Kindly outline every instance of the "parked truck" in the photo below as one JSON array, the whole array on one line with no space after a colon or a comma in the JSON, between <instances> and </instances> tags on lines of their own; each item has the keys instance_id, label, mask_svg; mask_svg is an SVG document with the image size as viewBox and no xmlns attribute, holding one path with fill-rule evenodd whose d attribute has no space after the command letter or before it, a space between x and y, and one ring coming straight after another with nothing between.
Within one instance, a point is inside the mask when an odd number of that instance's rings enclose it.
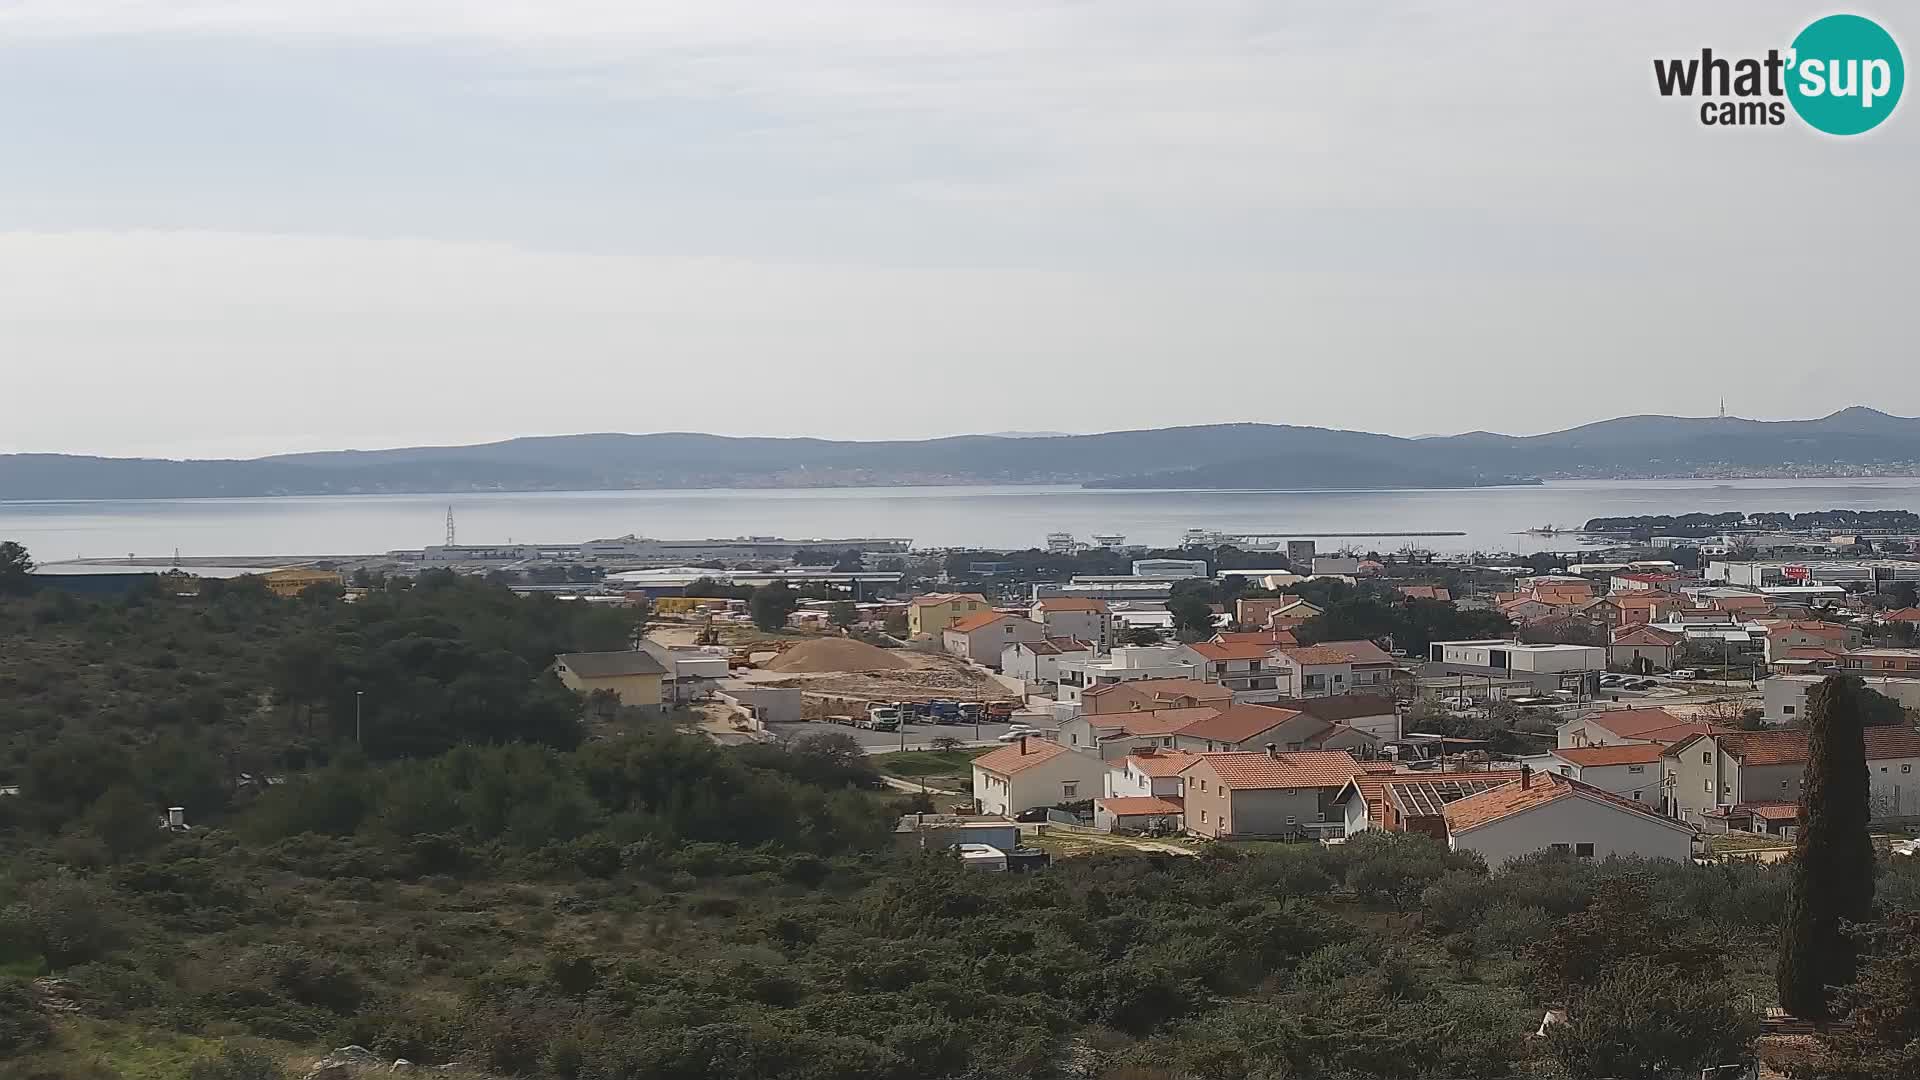
<instances>
[{"instance_id":1,"label":"parked truck","mask_svg":"<svg viewBox=\"0 0 1920 1080\"><path fill-rule=\"evenodd\" d=\"M858 724L861 729L885 732L899 731L900 725L900 710L893 706L871 705L867 714Z\"/></svg>"}]
</instances>

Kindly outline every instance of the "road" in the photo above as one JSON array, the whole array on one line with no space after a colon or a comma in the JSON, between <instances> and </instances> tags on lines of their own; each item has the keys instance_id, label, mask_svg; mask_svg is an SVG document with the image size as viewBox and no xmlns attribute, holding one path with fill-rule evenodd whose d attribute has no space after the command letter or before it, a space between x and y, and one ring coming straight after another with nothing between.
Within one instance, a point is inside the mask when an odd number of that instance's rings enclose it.
<instances>
[{"instance_id":1,"label":"road","mask_svg":"<svg viewBox=\"0 0 1920 1080\"><path fill-rule=\"evenodd\" d=\"M932 740L943 737L959 739L962 745L997 746L996 738L1010 730L1008 724L990 723L958 725L908 724L899 732L876 732L816 721L768 724L768 730L780 739L792 739L825 732L838 732L850 735L870 754L910 750L932 749Z\"/></svg>"}]
</instances>

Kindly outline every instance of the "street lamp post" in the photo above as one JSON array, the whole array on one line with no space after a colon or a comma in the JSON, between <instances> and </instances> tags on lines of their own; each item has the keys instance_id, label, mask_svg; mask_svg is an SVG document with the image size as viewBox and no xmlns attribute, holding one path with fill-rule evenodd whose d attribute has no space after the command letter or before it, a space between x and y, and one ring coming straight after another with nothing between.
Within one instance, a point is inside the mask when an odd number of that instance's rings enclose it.
<instances>
[{"instance_id":1,"label":"street lamp post","mask_svg":"<svg viewBox=\"0 0 1920 1080\"><path fill-rule=\"evenodd\" d=\"M355 737L357 746L363 746L362 728L363 704L364 691L355 690Z\"/></svg>"}]
</instances>

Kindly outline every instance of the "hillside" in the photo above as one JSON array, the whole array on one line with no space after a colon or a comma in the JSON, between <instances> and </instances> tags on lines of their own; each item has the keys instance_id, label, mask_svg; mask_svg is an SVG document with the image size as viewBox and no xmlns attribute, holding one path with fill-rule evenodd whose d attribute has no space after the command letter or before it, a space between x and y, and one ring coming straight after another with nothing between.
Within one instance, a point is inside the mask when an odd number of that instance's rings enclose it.
<instances>
[{"instance_id":1,"label":"hillside","mask_svg":"<svg viewBox=\"0 0 1920 1080\"><path fill-rule=\"evenodd\" d=\"M40 454L0 455L0 500L212 497L495 490L583 490L663 488L877 486L919 484L1072 483L1115 488L1369 488L1478 486L1560 476L1809 475L1865 470L1900 472L1920 461L1920 421L1856 407L1814 420L1770 422L1732 418L1624 417L1533 437L1481 432L1417 439L1324 428L1257 424L1223 424L1076 435L974 435L911 441L856 442L799 438L737 438L696 433L594 434L521 438L479 445L292 454L246 460L156 460Z\"/></svg>"}]
</instances>

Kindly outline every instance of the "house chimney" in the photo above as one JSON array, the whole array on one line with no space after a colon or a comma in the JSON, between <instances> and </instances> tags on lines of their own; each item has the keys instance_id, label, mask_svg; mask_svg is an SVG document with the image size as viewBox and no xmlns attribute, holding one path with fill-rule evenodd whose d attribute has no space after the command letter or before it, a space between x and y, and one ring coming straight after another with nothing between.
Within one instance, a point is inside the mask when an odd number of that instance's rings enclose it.
<instances>
[{"instance_id":1,"label":"house chimney","mask_svg":"<svg viewBox=\"0 0 1920 1080\"><path fill-rule=\"evenodd\" d=\"M1520 770L1520 784L1523 790L1529 789L1531 783L1532 771L1529 765L1523 763Z\"/></svg>"},{"instance_id":2,"label":"house chimney","mask_svg":"<svg viewBox=\"0 0 1920 1080\"><path fill-rule=\"evenodd\" d=\"M1027 737L1023 735L1018 739L1019 751L1022 756L1027 755Z\"/></svg>"},{"instance_id":3,"label":"house chimney","mask_svg":"<svg viewBox=\"0 0 1920 1080\"><path fill-rule=\"evenodd\" d=\"M184 812L184 807L174 806L167 808L167 826L172 829L180 829L185 827Z\"/></svg>"},{"instance_id":4,"label":"house chimney","mask_svg":"<svg viewBox=\"0 0 1920 1080\"><path fill-rule=\"evenodd\" d=\"M1278 747L1276 743L1266 743L1265 748L1268 757L1274 760L1278 760L1279 756Z\"/></svg>"}]
</instances>

